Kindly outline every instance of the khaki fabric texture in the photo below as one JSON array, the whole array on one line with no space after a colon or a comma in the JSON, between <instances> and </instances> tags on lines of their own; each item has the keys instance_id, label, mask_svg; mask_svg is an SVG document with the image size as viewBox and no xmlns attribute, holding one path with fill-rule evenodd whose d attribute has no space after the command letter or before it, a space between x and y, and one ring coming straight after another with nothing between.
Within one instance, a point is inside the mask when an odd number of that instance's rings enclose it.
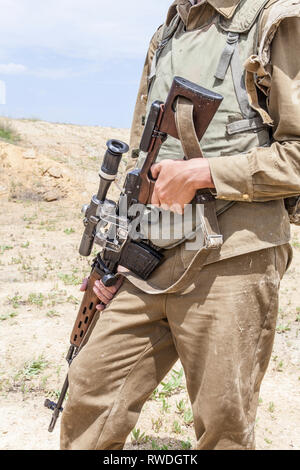
<instances>
[{"instance_id":1,"label":"khaki fabric texture","mask_svg":"<svg viewBox=\"0 0 300 470\"><path fill-rule=\"evenodd\" d=\"M269 76L260 77L259 92L264 85L263 99L272 123L273 144L269 147L255 147L244 153L235 152L231 155L218 156L209 159L212 174L217 193L217 201L237 201L236 207L227 211L222 220L225 241L220 253L216 252L210 257L209 262L273 246L287 243L290 239L290 223L283 202L283 198L297 195L300 191L300 107L296 87L300 80L300 56L298 52L300 45L300 17L287 17L278 23L269 47L270 51L270 64L265 66ZM187 0L179 0L172 5L168 14L169 21L177 10L187 29L192 26L200 31L207 18L204 10L206 3L194 6ZM138 148L140 136L134 123L141 122L141 117L146 115L145 90L153 56L159 42L159 34L152 39L147 59L148 75L145 68L141 81L143 93L144 105L135 112L132 132L133 138L131 144ZM208 5L226 18L233 16L240 2L215 2L211 0ZM261 19L259 34L260 40L264 35L264 29L277 2L271 1L265 6ZM226 3L228 9L226 15L220 6ZM130 160L128 170L135 165L136 160ZM295 15L297 15L297 4L295 1ZM245 220L248 227L244 227Z\"/></svg>"},{"instance_id":2,"label":"khaki fabric texture","mask_svg":"<svg viewBox=\"0 0 300 470\"><path fill-rule=\"evenodd\" d=\"M119 293L103 313L98 316L90 332L89 339L71 366L69 375L70 393L62 418L61 446L62 450L118 450L123 448L126 438L135 426L143 405L179 357L185 372L188 390L194 415L197 449L255 449L254 428L260 385L269 362L273 344L278 308L278 291L280 281L290 260L291 252L289 244L245 255L206 266L199 274L192 289L186 295L178 294L151 296L141 293L130 282L125 282ZM161 285L166 285L175 280L184 270L180 249L176 248L163 266L157 270Z\"/></svg>"}]
</instances>

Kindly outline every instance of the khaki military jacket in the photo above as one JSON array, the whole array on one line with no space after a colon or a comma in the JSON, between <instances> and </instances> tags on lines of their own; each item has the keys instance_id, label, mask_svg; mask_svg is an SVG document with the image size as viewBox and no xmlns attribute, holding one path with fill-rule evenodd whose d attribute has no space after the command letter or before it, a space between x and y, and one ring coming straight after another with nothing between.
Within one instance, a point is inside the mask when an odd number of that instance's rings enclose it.
<instances>
[{"instance_id":1,"label":"khaki military jacket","mask_svg":"<svg viewBox=\"0 0 300 470\"><path fill-rule=\"evenodd\" d=\"M209 162L218 200L235 201L235 205L221 216L219 222L224 241L221 251L210 255L206 263L286 243L290 241L290 224L284 205L284 198L300 194L300 4L299 0L286 0L286 5L291 7L285 18L274 16L274 5L278 0L270 0L266 5L260 21L258 51L257 55L250 57L245 64L247 89L250 105L260 113L265 123L272 129L273 143L268 148L258 147L245 154L211 158ZM175 8L188 30L192 30L208 23L216 11L226 18L231 18L240 4L240 0L205 0L199 4L193 5L193 0L176 0L170 7L168 17L172 17ZM144 66L133 119L130 142L131 156L128 169L132 168L135 164L146 112L148 82L152 61L159 42L161 28L159 28L151 40ZM265 97L265 106L260 107L257 98L257 89L262 91ZM271 28L266 28L270 22Z\"/></svg>"}]
</instances>

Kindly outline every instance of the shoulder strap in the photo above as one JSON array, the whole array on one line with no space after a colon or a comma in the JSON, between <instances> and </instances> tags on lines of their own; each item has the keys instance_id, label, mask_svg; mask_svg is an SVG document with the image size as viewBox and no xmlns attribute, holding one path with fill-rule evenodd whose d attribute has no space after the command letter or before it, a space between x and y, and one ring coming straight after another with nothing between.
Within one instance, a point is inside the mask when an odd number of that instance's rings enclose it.
<instances>
[{"instance_id":1,"label":"shoulder strap","mask_svg":"<svg viewBox=\"0 0 300 470\"><path fill-rule=\"evenodd\" d=\"M241 0L241 1L234 14L232 18L228 19L221 17L220 20L220 27L225 31L229 32L242 34L247 32L251 29L258 17L260 13L265 6L270 0Z\"/></svg>"},{"instance_id":2,"label":"shoulder strap","mask_svg":"<svg viewBox=\"0 0 300 470\"><path fill-rule=\"evenodd\" d=\"M163 50L175 33L178 27L181 20L178 14L176 14L168 25L165 23L162 29L161 36L158 46L156 50L152 61L150 73L148 78L149 84L155 76L156 72L157 63L160 56Z\"/></svg>"},{"instance_id":3,"label":"shoulder strap","mask_svg":"<svg viewBox=\"0 0 300 470\"><path fill-rule=\"evenodd\" d=\"M264 7L270 0L242 0L237 9L234 15L231 19L224 19L222 16L219 23L222 30L227 31L227 41L219 62L215 76L219 80L223 81L230 65L236 95L243 118L240 127L235 126L227 130L232 134L238 132L244 129L249 130L254 130L261 129L264 125L262 119L250 105L245 83L245 71L240 59L239 44L241 34L247 33L257 22L257 30L258 28L259 18Z\"/></svg>"}]
</instances>

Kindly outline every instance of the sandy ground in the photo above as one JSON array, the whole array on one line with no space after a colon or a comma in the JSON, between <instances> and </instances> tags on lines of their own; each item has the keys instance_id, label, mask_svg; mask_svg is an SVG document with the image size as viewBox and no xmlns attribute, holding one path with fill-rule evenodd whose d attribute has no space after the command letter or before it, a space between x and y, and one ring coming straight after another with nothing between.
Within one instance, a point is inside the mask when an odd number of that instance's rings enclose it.
<instances>
[{"instance_id":1,"label":"sandy ground","mask_svg":"<svg viewBox=\"0 0 300 470\"><path fill-rule=\"evenodd\" d=\"M7 122L21 136L17 146L0 142L0 198L1 203L0 222L0 414L0 449L4 450L55 450L59 448L59 423L52 435L47 432L51 414L43 405L45 397L56 399L68 369L65 358L69 343L69 337L81 298L78 286L81 280L89 271L89 260L81 258L77 252L82 233L81 206L88 201L98 185L97 172L107 139L116 138L128 141L128 130L53 124L37 121L16 120ZM293 227L294 260L282 283L276 339L270 365L262 387L256 424L257 448L270 450L277 449L300 450L300 355L299 351L300 321L300 230ZM126 449L188 449L195 444L191 411L180 362L175 367L144 407L134 433L128 437Z\"/></svg>"}]
</instances>

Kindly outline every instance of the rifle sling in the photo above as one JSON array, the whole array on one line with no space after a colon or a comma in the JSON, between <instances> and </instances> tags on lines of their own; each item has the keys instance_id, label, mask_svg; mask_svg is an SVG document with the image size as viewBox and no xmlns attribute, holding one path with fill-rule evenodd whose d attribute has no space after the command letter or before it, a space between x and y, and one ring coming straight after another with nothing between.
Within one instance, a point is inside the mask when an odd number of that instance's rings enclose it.
<instances>
[{"instance_id":1,"label":"rifle sling","mask_svg":"<svg viewBox=\"0 0 300 470\"><path fill-rule=\"evenodd\" d=\"M152 295L176 293L180 291L185 291L188 287L192 286L195 278L204 265L210 253L214 250L220 250L224 239L220 233L216 210L216 206L214 198L210 198L204 205L204 222L203 226L206 242L204 246L196 253L186 270L178 280L166 289L162 289L152 284L151 279L146 281L142 280L131 272L121 274L144 292ZM177 129L186 158L204 158L201 149L195 130L193 115L194 110L192 102L183 97L179 97L177 102L176 115L175 117Z\"/></svg>"}]
</instances>

